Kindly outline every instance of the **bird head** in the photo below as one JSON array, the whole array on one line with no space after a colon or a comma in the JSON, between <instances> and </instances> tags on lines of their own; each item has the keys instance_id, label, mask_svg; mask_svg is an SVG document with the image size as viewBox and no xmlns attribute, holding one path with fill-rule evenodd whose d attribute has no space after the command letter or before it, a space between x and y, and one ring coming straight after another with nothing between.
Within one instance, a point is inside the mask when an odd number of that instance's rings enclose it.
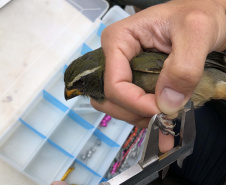
<instances>
[{"instance_id":1,"label":"bird head","mask_svg":"<svg viewBox=\"0 0 226 185\"><path fill-rule=\"evenodd\" d=\"M105 62L104 55L102 48L100 48L94 51L90 52L89 52L75 60L70 64L66 70L64 75L65 89L65 98L66 100L70 99L79 95L88 96L98 101L99 100L100 101L104 99L103 80L103 74L105 66Z\"/></svg>"}]
</instances>

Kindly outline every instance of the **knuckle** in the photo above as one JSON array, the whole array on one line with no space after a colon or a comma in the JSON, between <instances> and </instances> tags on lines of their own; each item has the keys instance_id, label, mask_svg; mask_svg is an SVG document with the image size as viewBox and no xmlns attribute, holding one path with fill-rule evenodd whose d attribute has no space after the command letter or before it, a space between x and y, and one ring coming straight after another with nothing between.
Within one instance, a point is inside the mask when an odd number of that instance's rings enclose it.
<instances>
[{"instance_id":1,"label":"knuckle","mask_svg":"<svg viewBox=\"0 0 226 185\"><path fill-rule=\"evenodd\" d=\"M203 10L198 9L196 10L191 11L193 12L188 13L185 19L185 24L192 29L192 28L197 31L202 30L208 29L212 24L213 26L213 17L207 12Z\"/></svg>"},{"instance_id":2,"label":"knuckle","mask_svg":"<svg viewBox=\"0 0 226 185\"><path fill-rule=\"evenodd\" d=\"M130 122L129 123L136 126L140 128L147 128L150 120L150 118L145 118L143 117L138 120Z\"/></svg>"},{"instance_id":3,"label":"knuckle","mask_svg":"<svg viewBox=\"0 0 226 185\"><path fill-rule=\"evenodd\" d=\"M144 118L140 116L132 113L130 112L129 111L127 115L121 115L119 112L120 115L114 117L117 119L119 119L131 124L134 125L138 124L138 123Z\"/></svg>"},{"instance_id":4,"label":"knuckle","mask_svg":"<svg viewBox=\"0 0 226 185\"><path fill-rule=\"evenodd\" d=\"M98 111L102 111L101 107L102 107L99 103L92 99L90 99L90 103L92 107Z\"/></svg>"},{"instance_id":5,"label":"knuckle","mask_svg":"<svg viewBox=\"0 0 226 185\"><path fill-rule=\"evenodd\" d=\"M115 38L119 37L119 35L123 33L127 30L125 26L120 22L121 21L117 22L113 24L108 26L102 31L101 36L101 40L103 39L107 39L117 37Z\"/></svg>"},{"instance_id":6,"label":"knuckle","mask_svg":"<svg viewBox=\"0 0 226 185\"><path fill-rule=\"evenodd\" d=\"M129 123L133 123L134 124L142 120L144 118L142 116L134 114L134 115L127 118Z\"/></svg>"},{"instance_id":7,"label":"knuckle","mask_svg":"<svg viewBox=\"0 0 226 185\"><path fill-rule=\"evenodd\" d=\"M176 65L178 66L174 66L174 68L169 72L167 73L171 76L169 76L172 82L176 83L177 86L183 89L190 89L195 87L198 83L201 77L202 73L202 69L200 69L194 66L194 67L189 66L191 65L186 65L180 66L182 65Z\"/></svg>"},{"instance_id":8,"label":"knuckle","mask_svg":"<svg viewBox=\"0 0 226 185\"><path fill-rule=\"evenodd\" d=\"M111 29L112 25L109 25L109 26L105 28L102 32L101 36L104 36L108 34Z\"/></svg>"},{"instance_id":9,"label":"knuckle","mask_svg":"<svg viewBox=\"0 0 226 185\"><path fill-rule=\"evenodd\" d=\"M114 97L114 95L113 90L110 90L110 88L104 88L104 93L106 98L110 100Z\"/></svg>"},{"instance_id":10,"label":"knuckle","mask_svg":"<svg viewBox=\"0 0 226 185\"><path fill-rule=\"evenodd\" d=\"M120 94L121 89L120 88L118 85L118 83L115 83L112 78L108 78L108 80L106 84L105 82L104 88L104 92L105 98L113 102L115 102L115 100L117 100Z\"/></svg>"},{"instance_id":11,"label":"knuckle","mask_svg":"<svg viewBox=\"0 0 226 185\"><path fill-rule=\"evenodd\" d=\"M106 38L109 37L110 31L111 33L111 28L112 26L111 25L107 27L102 31L101 36L101 40Z\"/></svg>"}]
</instances>

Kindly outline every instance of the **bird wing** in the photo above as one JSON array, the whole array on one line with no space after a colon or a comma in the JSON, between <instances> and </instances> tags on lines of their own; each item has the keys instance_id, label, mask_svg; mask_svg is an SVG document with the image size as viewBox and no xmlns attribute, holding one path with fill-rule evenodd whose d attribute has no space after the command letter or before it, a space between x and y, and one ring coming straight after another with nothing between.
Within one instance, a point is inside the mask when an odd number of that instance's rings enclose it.
<instances>
[{"instance_id":1,"label":"bird wing","mask_svg":"<svg viewBox=\"0 0 226 185\"><path fill-rule=\"evenodd\" d=\"M226 73L226 54L222 52L214 52L216 51L212 52L209 55L208 53L207 59L205 63L205 68L214 68Z\"/></svg>"},{"instance_id":2,"label":"bird wing","mask_svg":"<svg viewBox=\"0 0 226 185\"><path fill-rule=\"evenodd\" d=\"M163 65L164 62L168 55L164 54L165 53L148 52L144 52L140 54L132 59L130 62L131 67L133 70L147 73L151 73L158 74L161 72Z\"/></svg>"},{"instance_id":3,"label":"bird wing","mask_svg":"<svg viewBox=\"0 0 226 185\"><path fill-rule=\"evenodd\" d=\"M130 62L131 67L133 70L148 73L160 73L162 69L164 61L168 56L168 55L163 53L149 52L144 52L133 58ZM214 68L226 73L226 54L222 52L215 52L215 51L208 54L207 59L205 63L205 68Z\"/></svg>"}]
</instances>

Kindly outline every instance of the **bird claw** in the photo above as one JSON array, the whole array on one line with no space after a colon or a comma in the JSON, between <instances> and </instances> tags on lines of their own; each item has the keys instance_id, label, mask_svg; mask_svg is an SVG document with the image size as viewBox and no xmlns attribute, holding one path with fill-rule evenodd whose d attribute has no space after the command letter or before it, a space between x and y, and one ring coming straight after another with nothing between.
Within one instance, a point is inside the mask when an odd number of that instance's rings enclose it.
<instances>
[{"instance_id":1,"label":"bird claw","mask_svg":"<svg viewBox=\"0 0 226 185\"><path fill-rule=\"evenodd\" d=\"M165 114L163 113L161 113L157 115L158 120L157 124L158 122L158 126L161 131L164 135L169 135L169 134L173 136L177 136L180 134L175 134L175 133L172 129L176 126L171 119L167 119Z\"/></svg>"}]
</instances>

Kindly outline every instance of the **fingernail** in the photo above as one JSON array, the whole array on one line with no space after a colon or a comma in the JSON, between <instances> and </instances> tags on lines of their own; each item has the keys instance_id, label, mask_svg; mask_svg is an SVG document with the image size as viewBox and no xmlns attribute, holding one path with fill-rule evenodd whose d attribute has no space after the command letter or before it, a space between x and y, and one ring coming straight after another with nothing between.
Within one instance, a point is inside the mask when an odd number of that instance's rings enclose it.
<instances>
[{"instance_id":1,"label":"fingernail","mask_svg":"<svg viewBox=\"0 0 226 185\"><path fill-rule=\"evenodd\" d=\"M158 100L158 105L161 111L169 115L174 114L179 111L182 107L184 103L185 97L184 95L172 89L168 88L164 88L162 91Z\"/></svg>"}]
</instances>

